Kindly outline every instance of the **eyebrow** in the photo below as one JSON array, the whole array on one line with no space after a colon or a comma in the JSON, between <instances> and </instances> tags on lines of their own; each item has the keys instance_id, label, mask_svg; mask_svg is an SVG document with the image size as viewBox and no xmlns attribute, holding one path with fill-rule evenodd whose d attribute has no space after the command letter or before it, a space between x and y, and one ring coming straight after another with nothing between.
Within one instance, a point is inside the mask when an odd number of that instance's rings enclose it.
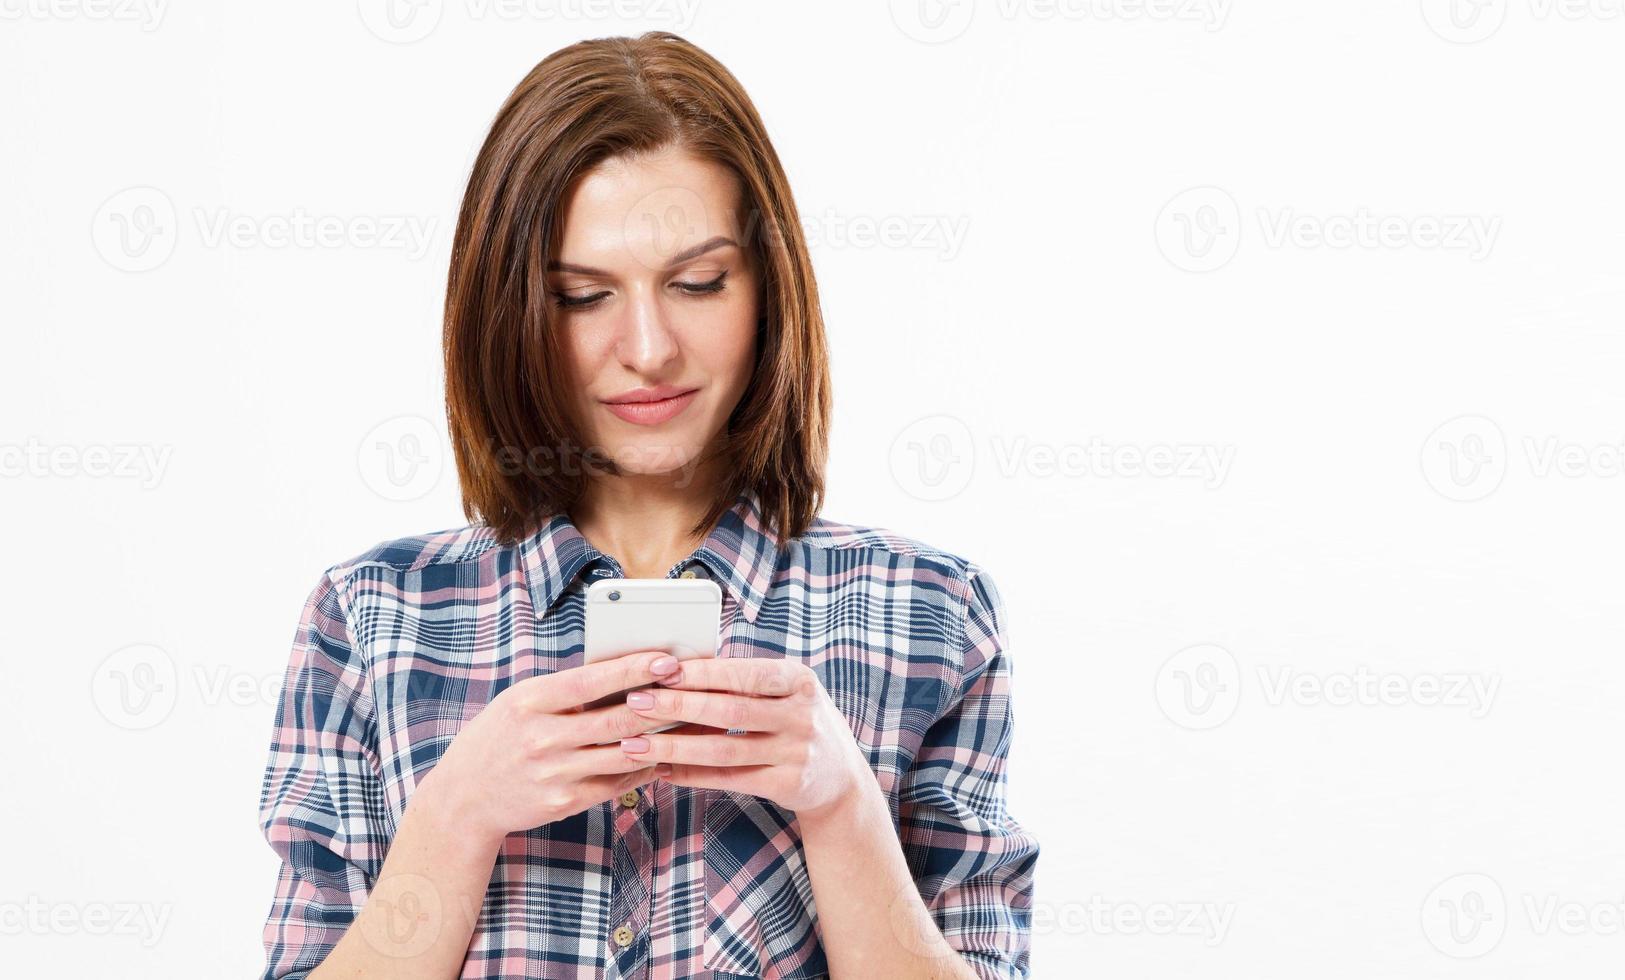
<instances>
[{"instance_id":1,"label":"eyebrow","mask_svg":"<svg viewBox=\"0 0 1625 980\"><path fill-rule=\"evenodd\" d=\"M727 246L737 246L737 243L727 236L719 235L682 251L672 257L665 267L670 268L690 260L715 249ZM611 274L592 267L554 260L547 263L547 271L558 271L593 276L607 276Z\"/></svg>"}]
</instances>

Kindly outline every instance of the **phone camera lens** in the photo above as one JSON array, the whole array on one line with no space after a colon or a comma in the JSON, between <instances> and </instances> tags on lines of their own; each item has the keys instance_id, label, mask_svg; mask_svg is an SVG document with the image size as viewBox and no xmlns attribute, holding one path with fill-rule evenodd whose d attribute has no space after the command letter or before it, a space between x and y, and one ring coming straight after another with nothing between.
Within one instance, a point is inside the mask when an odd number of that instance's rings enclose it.
<instances>
[{"instance_id":1,"label":"phone camera lens","mask_svg":"<svg viewBox=\"0 0 1625 980\"><path fill-rule=\"evenodd\" d=\"M608 594L608 599L611 601L618 601L621 597L621 593L618 591L613 591Z\"/></svg>"}]
</instances>

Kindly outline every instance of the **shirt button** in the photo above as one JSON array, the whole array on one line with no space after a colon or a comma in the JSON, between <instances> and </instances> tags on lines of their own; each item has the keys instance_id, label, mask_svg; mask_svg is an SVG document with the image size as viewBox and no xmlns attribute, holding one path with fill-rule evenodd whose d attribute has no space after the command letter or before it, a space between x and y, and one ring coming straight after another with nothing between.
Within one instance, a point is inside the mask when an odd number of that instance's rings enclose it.
<instances>
[{"instance_id":1,"label":"shirt button","mask_svg":"<svg viewBox=\"0 0 1625 980\"><path fill-rule=\"evenodd\" d=\"M681 572L680 578L687 579L693 579L698 577L696 572L690 568Z\"/></svg>"},{"instance_id":2,"label":"shirt button","mask_svg":"<svg viewBox=\"0 0 1625 980\"><path fill-rule=\"evenodd\" d=\"M615 930L614 935L614 939L618 945L624 948L630 945L634 938L633 930L627 925L622 925Z\"/></svg>"},{"instance_id":3,"label":"shirt button","mask_svg":"<svg viewBox=\"0 0 1625 980\"><path fill-rule=\"evenodd\" d=\"M620 798L620 802L624 807L631 808L636 806L640 800L640 795L638 791L634 789L623 793Z\"/></svg>"}]
</instances>

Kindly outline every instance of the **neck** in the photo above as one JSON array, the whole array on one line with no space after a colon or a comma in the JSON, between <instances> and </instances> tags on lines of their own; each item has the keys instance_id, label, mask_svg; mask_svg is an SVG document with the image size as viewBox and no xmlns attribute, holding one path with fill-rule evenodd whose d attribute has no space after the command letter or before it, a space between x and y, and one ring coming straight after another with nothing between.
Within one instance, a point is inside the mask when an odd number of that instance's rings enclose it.
<instances>
[{"instance_id":1,"label":"neck","mask_svg":"<svg viewBox=\"0 0 1625 980\"><path fill-rule=\"evenodd\" d=\"M585 494L570 511L572 522L594 548L616 559L628 578L658 578L701 545L710 530L694 535L690 530L709 508L714 498L715 481L698 479L697 474L680 472L673 474L628 474L594 479Z\"/></svg>"}]
</instances>

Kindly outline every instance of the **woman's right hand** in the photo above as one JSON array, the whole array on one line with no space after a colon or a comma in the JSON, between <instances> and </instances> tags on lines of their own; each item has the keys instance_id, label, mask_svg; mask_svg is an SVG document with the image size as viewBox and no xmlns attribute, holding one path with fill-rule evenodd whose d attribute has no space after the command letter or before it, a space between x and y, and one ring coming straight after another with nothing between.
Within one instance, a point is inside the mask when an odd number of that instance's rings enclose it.
<instances>
[{"instance_id":1,"label":"woman's right hand","mask_svg":"<svg viewBox=\"0 0 1625 980\"><path fill-rule=\"evenodd\" d=\"M432 806L495 847L510 833L537 827L575 814L656 778L654 767L626 757L618 740L648 731L651 721L622 704L588 710L580 707L600 697L644 685L677 670L676 661L661 651L647 651L532 677L510 685L465 725L415 791L413 802ZM673 666L658 674L651 666L662 659Z\"/></svg>"}]
</instances>

